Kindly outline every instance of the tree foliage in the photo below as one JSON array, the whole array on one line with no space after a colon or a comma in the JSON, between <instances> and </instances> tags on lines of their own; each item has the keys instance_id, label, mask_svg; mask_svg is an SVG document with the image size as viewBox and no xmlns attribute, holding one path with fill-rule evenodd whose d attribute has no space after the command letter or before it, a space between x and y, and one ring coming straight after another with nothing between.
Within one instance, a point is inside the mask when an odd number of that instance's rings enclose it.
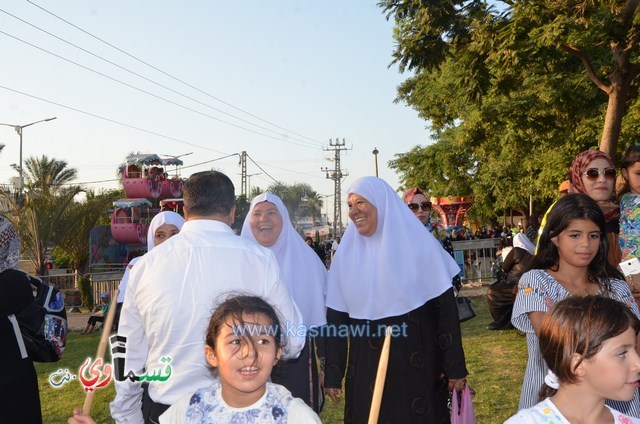
<instances>
[{"instance_id":1,"label":"tree foliage","mask_svg":"<svg viewBox=\"0 0 640 424\"><path fill-rule=\"evenodd\" d=\"M48 157L45 155L38 157L30 157L25 160L25 169L24 171L25 185L28 191L39 191L45 194L62 191L64 186L77 178L77 170L73 168L68 168L68 164L66 161Z\"/></svg>"},{"instance_id":2,"label":"tree foliage","mask_svg":"<svg viewBox=\"0 0 640 424\"><path fill-rule=\"evenodd\" d=\"M106 203L108 197L87 192L87 201L80 203L75 200L76 196L84 190L80 187L69 183L76 178L77 170L69 168L66 161L44 156L38 157L30 157L25 160L25 186L22 197L16 200L7 193L1 192L10 209L6 215L14 224L21 239L23 255L30 258L39 274L46 274L46 262L52 249L57 245L64 250L76 267L81 266L89 252L87 226L94 227L98 215L105 212L110 204ZM83 243L87 246L82 253Z\"/></svg>"},{"instance_id":3,"label":"tree foliage","mask_svg":"<svg viewBox=\"0 0 640 424\"><path fill-rule=\"evenodd\" d=\"M92 189L85 192L85 198L83 202L74 201L65 212L64 221L74 223L57 244L58 249L64 252L69 261L70 267L82 273L88 272L88 262L90 249L89 242L89 235L92 228L98 225L99 221L107 216L107 212L112 205L113 201L124 196L121 190L111 190L96 194Z\"/></svg>"},{"instance_id":4,"label":"tree foliage","mask_svg":"<svg viewBox=\"0 0 640 424\"><path fill-rule=\"evenodd\" d=\"M67 234L76 223L68 219L67 209L72 205L74 197L81 192L80 187L70 187L53 193L49 191L27 191L21 202L16 203L6 193L2 194L11 206L11 210L6 215L14 224L21 240L23 255L29 257L41 276L46 273L46 263L48 250L59 243Z\"/></svg>"},{"instance_id":5,"label":"tree foliage","mask_svg":"<svg viewBox=\"0 0 640 424\"><path fill-rule=\"evenodd\" d=\"M289 214L290 219L295 227L298 223L299 218L305 216L311 216L315 221L315 217L319 216L322 205L322 201L317 192L315 192L309 184L303 183L296 183L289 185L281 182L277 182L270 185L266 191L277 195L282 200Z\"/></svg>"},{"instance_id":6,"label":"tree foliage","mask_svg":"<svg viewBox=\"0 0 640 424\"><path fill-rule=\"evenodd\" d=\"M397 43L392 62L411 74L398 88L397 100L412 107L431 124L433 144L398 155L389 165L400 173L403 187L419 185L438 196L475 194L478 215L488 217L505 208L527 209L529 194L533 195L539 211L555 198L558 185L565 178L572 156L592 146L614 151L618 140L614 126L621 124L621 141L625 145L639 136L636 76L638 30L636 20L638 1L585 2L571 1L504 2L499 10L483 1L407 0L384 0L379 3L388 18L395 21L394 36ZM619 102L621 97L625 119L621 119Z\"/></svg>"}]
</instances>

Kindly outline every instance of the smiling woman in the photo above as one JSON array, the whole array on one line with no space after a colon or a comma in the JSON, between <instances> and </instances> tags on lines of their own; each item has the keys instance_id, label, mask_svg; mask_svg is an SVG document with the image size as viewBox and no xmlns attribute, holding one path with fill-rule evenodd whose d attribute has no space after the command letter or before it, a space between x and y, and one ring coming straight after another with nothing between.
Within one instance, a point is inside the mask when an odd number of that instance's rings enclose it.
<instances>
[{"instance_id":1,"label":"smiling woman","mask_svg":"<svg viewBox=\"0 0 640 424\"><path fill-rule=\"evenodd\" d=\"M308 246L296 231L291 223L287 209L279 197L271 193L263 193L253 199L240 236L256 242L273 252L281 269L288 291L303 314L303 323L308 329L326 324L325 301L326 280L327 274L326 269L313 249ZM289 389L294 396L300 398L316 412L321 411L323 401L321 391L316 356L324 360L324 343L317 343L313 337L307 337L304 347L298 358L289 360L275 366L271 375L272 381Z\"/></svg>"},{"instance_id":2,"label":"smiling woman","mask_svg":"<svg viewBox=\"0 0 640 424\"><path fill-rule=\"evenodd\" d=\"M275 205L271 202L265 201L254 206L250 215L251 231L257 242L266 247L272 246L277 240L281 232L283 223L282 216Z\"/></svg>"},{"instance_id":3,"label":"smiling woman","mask_svg":"<svg viewBox=\"0 0 640 424\"><path fill-rule=\"evenodd\" d=\"M371 204L367 199L357 194L353 193L348 196L349 217L354 223L359 233L366 237L371 236L376 230L378 222L378 216L376 207Z\"/></svg>"},{"instance_id":4,"label":"smiling woman","mask_svg":"<svg viewBox=\"0 0 640 424\"><path fill-rule=\"evenodd\" d=\"M380 422L425 423L450 423L450 415L447 406L448 391L454 387L460 391L464 386L467 373L456 306L451 280L459 271L457 264L385 181L375 177L364 177L355 181L348 189L349 217L351 221L332 262L327 290L327 318L330 328L376 328L395 327L403 329L402 335L391 340L388 368L379 416ZM349 341L341 334L327 336L327 360L325 386L328 395L336 402L340 400L342 380L345 376L345 422L362 423L367 421L378 364L381 354L383 337L375 331L351 335Z\"/></svg>"}]
</instances>

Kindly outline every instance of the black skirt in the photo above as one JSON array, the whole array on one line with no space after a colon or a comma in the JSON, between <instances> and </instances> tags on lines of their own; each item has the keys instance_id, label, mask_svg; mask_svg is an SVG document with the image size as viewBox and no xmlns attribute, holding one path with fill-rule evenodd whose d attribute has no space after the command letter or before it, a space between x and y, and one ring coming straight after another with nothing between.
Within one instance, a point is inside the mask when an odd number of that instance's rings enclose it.
<instances>
[{"instance_id":1,"label":"black skirt","mask_svg":"<svg viewBox=\"0 0 640 424\"><path fill-rule=\"evenodd\" d=\"M384 339L384 327L394 325L401 333L392 338L387 372L378 423L450 423L450 415L447 405L448 395L447 378L462 378L467 375L456 307L452 288L437 298L430 300L422 306L404 315L372 321L351 319L345 313L329 310L328 317L330 324L345 324L357 328L369 328L368 335L350 336L345 379L345 423L367 423L368 419L379 359ZM344 340L339 337L327 337L327 350L326 387L340 387L342 371L341 359L346 357Z\"/></svg>"}]
</instances>

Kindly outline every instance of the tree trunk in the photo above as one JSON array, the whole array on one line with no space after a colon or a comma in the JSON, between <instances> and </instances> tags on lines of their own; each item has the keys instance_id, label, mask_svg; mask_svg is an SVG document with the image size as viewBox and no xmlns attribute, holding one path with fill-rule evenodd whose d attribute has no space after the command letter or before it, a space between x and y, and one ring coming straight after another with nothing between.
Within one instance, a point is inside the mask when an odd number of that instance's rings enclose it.
<instances>
[{"instance_id":1,"label":"tree trunk","mask_svg":"<svg viewBox=\"0 0 640 424\"><path fill-rule=\"evenodd\" d=\"M599 146L600 150L608 153L615 163L618 140L620 136L622 123L626 108L626 102L629 90L629 82L626 81L612 83L612 89L609 95L608 104L604 124L602 136Z\"/></svg>"}]
</instances>

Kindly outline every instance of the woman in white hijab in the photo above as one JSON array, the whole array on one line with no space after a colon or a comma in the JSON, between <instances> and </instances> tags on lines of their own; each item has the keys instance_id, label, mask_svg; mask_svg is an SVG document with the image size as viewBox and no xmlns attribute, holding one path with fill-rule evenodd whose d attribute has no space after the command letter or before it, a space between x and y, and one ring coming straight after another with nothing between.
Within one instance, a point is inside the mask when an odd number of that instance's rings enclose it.
<instances>
[{"instance_id":1,"label":"woman in white hijab","mask_svg":"<svg viewBox=\"0 0 640 424\"><path fill-rule=\"evenodd\" d=\"M327 271L315 251L307 245L303 239L296 231L291 223L287 209L279 197L270 193L263 193L253 199L243 225L241 236L254 241L272 250L282 271L289 292L303 315L303 323L307 329L312 329L311 334L326 323L325 296ZM322 396L317 368L314 338L308 337L304 348L298 358L280 363L274 367L271 376L273 382L285 386L294 396L303 399L314 411L319 412L322 402ZM323 362L324 357L322 344L318 343L318 355Z\"/></svg>"},{"instance_id":2,"label":"woman in white hijab","mask_svg":"<svg viewBox=\"0 0 640 424\"><path fill-rule=\"evenodd\" d=\"M151 250L156 246L160 244L179 233L185 221L181 215L172 211L164 211L157 214L150 223L147 233L147 251ZM131 269L140 258L140 256L130 260L125 270L119 286L119 293L117 298L115 323L116 331L119 322L119 318L123 303L127 284Z\"/></svg>"},{"instance_id":3,"label":"woman in white hijab","mask_svg":"<svg viewBox=\"0 0 640 424\"><path fill-rule=\"evenodd\" d=\"M419 423L450 423L450 415L447 407L448 391L453 387L463 389L467 373L462 346L456 303L451 282L459 267L386 182L376 177L364 177L355 181L348 190L349 224L330 269L327 291L327 315L329 331L336 328L338 337L327 337L325 391L335 401L339 400L341 383L346 369L345 390L345 422L367 423L376 373L386 326L392 326L393 333L385 386L378 422ZM349 351L343 329L348 329L350 338Z\"/></svg>"}]
</instances>

